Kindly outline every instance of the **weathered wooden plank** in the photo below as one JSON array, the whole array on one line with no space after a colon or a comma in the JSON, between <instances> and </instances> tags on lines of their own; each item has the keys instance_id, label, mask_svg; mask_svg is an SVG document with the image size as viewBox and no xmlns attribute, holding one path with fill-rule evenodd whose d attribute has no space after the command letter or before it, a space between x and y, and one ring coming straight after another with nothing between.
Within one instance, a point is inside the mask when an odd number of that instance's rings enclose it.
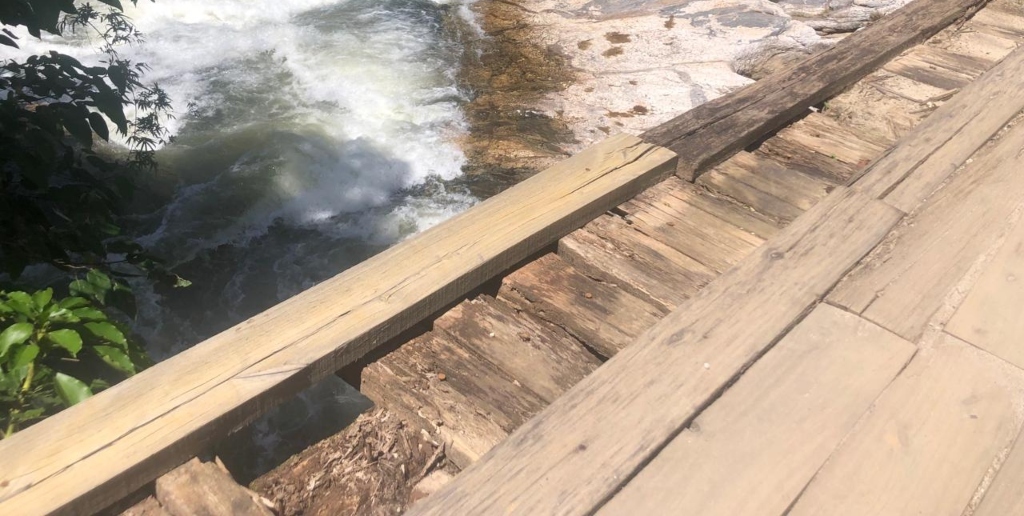
<instances>
[{"instance_id":1,"label":"weathered wooden plank","mask_svg":"<svg viewBox=\"0 0 1024 516\"><path fill-rule=\"evenodd\" d=\"M855 169L863 168L880 155L888 146L866 140L858 134L840 125L836 120L819 113L812 113L803 119L783 129L773 138L791 142L795 145L800 145L829 158L845 163Z\"/></svg>"},{"instance_id":2,"label":"weathered wooden plank","mask_svg":"<svg viewBox=\"0 0 1024 516\"><path fill-rule=\"evenodd\" d=\"M841 441L917 350L914 345L854 315L822 303L774 347L631 480L598 514L661 514L782 515Z\"/></svg>"},{"instance_id":3,"label":"weathered wooden plank","mask_svg":"<svg viewBox=\"0 0 1024 516\"><path fill-rule=\"evenodd\" d=\"M671 173L676 155L621 134L602 142L453 218L402 243L353 268L158 365L117 386L0 443L4 466L0 476L0 513L10 513L18 507L32 507L41 512L93 512L122 497L197 453L211 440L247 422L291 394L350 363L520 261ZM84 428L104 428L83 433Z\"/></svg>"},{"instance_id":4,"label":"weathered wooden plank","mask_svg":"<svg viewBox=\"0 0 1024 516\"><path fill-rule=\"evenodd\" d=\"M664 314L660 309L633 296L618 287L587 278L554 254L541 257L508 276L504 280L499 297L513 305L542 319L563 328L604 357L612 357L633 341L635 337L655 324Z\"/></svg>"},{"instance_id":5,"label":"weathered wooden plank","mask_svg":"<svg viewBox=\"0 0 1024 516\"><path fill-rule=\"evenodd\" d=\"M922 83L946 90L954 90L962 88L971 83L976 76L973 71L947 67L937 64L923 55L912 53L889 62L884 66L884 70L892 72Z\"/></svg>"},{"instance_id":6,"label":"weathered wooden plank","mask_svg":"<svg viewBox=\"0 0 1024 516\"><path fill-rule=\"evenodd\" d=\"M930 36L971 10L984 4L984 0L953 0L941 1L917 0L863 30L850 35L831 48L814 55L783 72L755 83L734 94L704 104L643 134L643 139L672 149L687 159L680 160L678 174L689 180L805 112L809 107L824 101L858 80L892 57L914 44Z\"/></svg>"},{"instance_id":7,"label":"weathered wooden plank","mask_svg":"<svg viewBox=\"0 0 1024 516\"><path fill-rule=\"evenodd\" d=\"M873 165L869 171L855 183L856 187L872 195L885 198L887 202L908 213L915 208L1024 108L1024 97L1018 93L1019 78L1024 76L1024 48L1016 51L933 113L888 154Z\"/></svg>"},{"instance_id":8,"label":"weathered wooden plank","mask_svg":"<svg viewBox=\"0 0 1024 516\"><path fill-rule=\"evenodd\" d=\"M840 276L881 240L900 217L898 210L841 187L735 268L729 271L546 409L445 488L412 509L411 514L590 514L734 379L830 289Z\"/></svg>"},{"instance_id":9,"label":"weathered wooden plank","mask_svg":"<svg viewBox=\"0 0 1024 516\"><path fill-rule=\"evenodd\" d=\"M471 349L498 367L549 404L599 366L601 362L562 329L544 323L526 314L520 314L500 300L485 295L472 300L461 303L434 322L435 329L445 331L465 347Z\"/></svg>"},{"instance_id":10,"label":"weathered wooden plank","mask_svg":"<svg viewBox=\"0 0 1024 516\"><path fill-rule=\"evenodd\" d=\"M791 139L777 138L771 138L763 143L757 150L778 161L787 167L836 184L844 184L860 170L863 166L854 165L815 151Z\"/></svg>"},{"instance_id":11,"label":"weathered wooden plank","mask_svg":"<svg viewBox=\"0 0 1024 516\"><path fill-rule=\"evenodd\" d=\"M668 246L638 231L617 216L605 215L558 241L558 254L576 269L590 277L614 284L637 297L666 311L670 311L697 292L718 274L713 270Z\"/></svg>"},{"instance_id":12,"label":"weathered wooden plank","mask_svg":"<svg viewBox=\"0 0 1024 516\"><path fill-rule=\"evenodd\" d=\"M949 43L948 49L957 53L977 58L994 64L1007 56L1019 46L1021 40L1009 39L974 30L965 30L958 33ZM973 20L967 24L969 28ZM987 12L987 9L981 12Z\"/></svg>"},{"instance_id":13,"label":"weathered wooden plank","mask_svg":"<svg viewBox=\"0 0 1024 516\"><path fill-rule=\"evenodd\" d=\"M773 237L784 225L755 212L748 206L743 205L733 200L711 194L705 189L675 177L671 177L637 195L635 199L643 204L658 205L666 195L682 201L689 205L763 239ZM643 208L633 203L626 203L619 207L620 211L630 215Z\"/></svg>"},{"instance_id":14,"label":"weathered wooden plank","mask_svg":"<svg viewBox=\"0 0 1024 516\"><path fill-rule=\"evenodd\" d=\"M647 197L638 197L626 203L627 221L640 231L705 265L717 272L724 272L765 241L761 237L708 213L673 195L665 195L649 201Z\"/></svg>"},{"instance_id":15,"label":"weathered wooden plank","mask_svg":"<svg viewBox=\"0 0 1024 516\"><path fill-rule=\"evenodd\" d=\"M176 516L194 515L213 516L272 516L272 512L257 502L251 492L239 485L215 464L210 462L202 463L196 457L192 460L157 479L155 487L156 497L165 511Z\"/></svg>"},{"instance_id":16,"label":"weathered wooden plank","mask_svg":"<svg viewBox=\"0 0 1024 516\"><path fill-rule=\"evenodd\" d=\"M1019 125L1006 134L1003 139L956 176L889 238L892 245L883 245L843 281L829 297L831 301L856 312L911 341L916 341L949 292L981 255L989 249L1007 228L1007 219L1024 199L1024 175L1020 174L1024 159L1019 149L1024 148L1024 125Z\"/></svg>"},{"instance_id":17,"label":"weathered wooden plank","mask_svg":"<svg viewBox=\"0 0 1024 516\"><path fill-rule=\"evenodd\" d=\"M946 326L946 331L1024 369L1024 318L1021 311L1024 306L1024 240L1024 224L1018 222L1001 249Z\"/></svg>"},{"instance_id":18,"label":"weathered wooden plank","mask_svg":"<svg viewBox=\"0 0 1024 516\"><path fill-rule=\"evenodd\" d=\"M933 348L920 351L907 368L880 397L871 411L858 425L808 486L789 514L795 516L888 514L899 515L909 514L960 516L997 457L1012 444L1020 429L1016 406L1023 392L1024 377L1020 371L948 335Z\"/></svg>"},{"instance_id":19,"label":"weathered wooden plank","mask_svg":"<svg viewBox=\"0 0 1024 516\"><path fill-rule=\"evenodd\" d=\"M894 95L926 106L930 102L936 102L950 94L950 90L943 89L908 78L898 74L881 71L876 73L877 77L873 76L868 84L886 94Z\"/></svg>"},{"instance_id":20,"label":"weathered wooden plank","mask_svg":"<svg viewBox=\"0 0 1024 516\"><path fill-rule=\"evenodd\" d=\"M1011 40L1024 40L1024 17L1019 16L1003 11L999 11L992 9L981 9L968 23L968 27L975 30L991 34Z\"/></svg>"},{"instance_id":21,"label":"weathered wooden plank","mask_svg":"<svg viewBox=\"0 0 1024 516\"><path fill-rule=\"evenodd\" d=\"M1019 434L1017 440L1007 457L1000 467L996 477L984 493L984 497L971 516L1000 516L1024 514L1024 490L1020 489L1024 481L1024 441Z\"/></svg>"},{"instance_id":22,"label":"weathered wooden plank","mask_svg":"<svg viewBox=\"0 0 1024 516\"><path fill-rule=\"evenodd\" d=\"M737 179L727 168L723 168L724 163L699 177L697 183L718 194L730 197L762 214L785 223L794 219L805 211L775 196Z\"/></svg>"},{"instance_id":23,"label":"weathered wooden plank","mask_svg":"<svg viewBox=\"0 0 1024 516\"><path fill-rule=\"evenodd\" d=\"M446 334L431 332L413 340L364 369L361 388L368 397L404 415L409 422L432 433L436 432L451 445L448 451L450 457L459 467L466 467L547 404L538 395L526 389L483 357L451 341Z\"/></svg>"},{"instance_id":24,"label":"weathered wooden plank","mask_svg":"<svg viewBox=\"0 0 1024 516\"><path fill-rule=\"evenodd\" d=\"M814 177L786 167L762 154L746 152L740 152L720 165L715 169L733 180L744 183L779 199L804 211L809 209L828 194L835 185L818 177Z\"/></svg>"}]
</instances>

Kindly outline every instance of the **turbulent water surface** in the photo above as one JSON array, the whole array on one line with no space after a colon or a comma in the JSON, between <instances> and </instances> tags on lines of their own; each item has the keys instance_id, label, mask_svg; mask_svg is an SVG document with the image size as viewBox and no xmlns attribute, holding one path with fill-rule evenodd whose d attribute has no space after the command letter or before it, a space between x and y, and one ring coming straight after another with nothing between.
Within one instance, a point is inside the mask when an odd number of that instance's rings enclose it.
<instances>
[{"instance_id":1,"label":"turbulent water surface","mask_svg":"<svg viewBox=\"0 0 1024 516\"><path fill-rule=\"evenodd\" d=\"M141 241L193 283L192 288L155 293L139 284L142 307L136 328L157 358L165 358L335 274L406 237L469 207L476 199L450 182L460 175L465 158L455 142L466 129L459 105L465 100L456 85L461 50L459 32L473 29L465 6L418 0L164 0L140 3L128 12L147 40L140 47L121 49L126 56L151 66L144 81L158 83L174 98L176 118L167 123L176 139L159 151L157 178L143 178L134 230ZM338 380L331 380L257 424L249 431L262 451L244 448L235 455L248 455L245 467L253 466L275 448L278 456L292 450L277 445L291 435L330 431L364 404ZM54 48L94 63L96 42L82 39L70 44L51 38L41 43L24 37L24 54Z\"/></svg>"}]
</instances>

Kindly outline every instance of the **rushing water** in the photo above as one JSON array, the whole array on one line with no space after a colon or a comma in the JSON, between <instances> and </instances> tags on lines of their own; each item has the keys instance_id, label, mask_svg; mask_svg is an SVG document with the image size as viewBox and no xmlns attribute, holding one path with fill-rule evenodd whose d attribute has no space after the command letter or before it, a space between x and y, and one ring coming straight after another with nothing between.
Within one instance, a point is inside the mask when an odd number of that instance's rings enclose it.
<instances>
[{"instance_id":1,"label":"rushing water","mask_svg":"<svg viewBox=\"0 0 1024 516\"><path fill-rule=\"evenodd\" d=\"M173 97L177 117L167 123L176 139L158 152L159 172L156 178L142 178L134 228L139 240L194 284L191 288L157 293L144 284L136 285L142 306L136 327L158 359L171 355L325 279L399 241L472 205L476 199L450 182L461 174L464 158L455 141L467 130L459 108L464 99L456 84L460 58L459 31L474 30L466 7L422 0L161 0L141 3L128 12L146 38L145 44L121 52L152 67L144 81L157 83ZM334 430L366 403L338 380L330 380L256 424L250 432L264 452L236 451L265 458L272 448L280 455L294 450L277 442L294 433L303 440ZM25 36L23 53L36 53L54 47L88 62L97 60L94 40L36 42ZM260 461L242 460L249 467Z\"/></svg>"}]
</instances>

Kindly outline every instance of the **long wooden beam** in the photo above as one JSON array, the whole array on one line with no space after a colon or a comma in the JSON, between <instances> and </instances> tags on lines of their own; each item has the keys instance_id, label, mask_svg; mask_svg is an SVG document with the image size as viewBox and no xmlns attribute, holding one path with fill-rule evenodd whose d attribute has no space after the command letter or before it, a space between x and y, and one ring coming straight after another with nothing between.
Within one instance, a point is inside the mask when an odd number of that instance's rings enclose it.
<instances>
[{"instance_id":1,"label":"long wooden beam","mask_svg":"<svg viewBox=\"0 0 1024 516\"><path fill-rule=\"evenodd\" d=\"M358 359L374 347L423 320L496 275L672 173L677 156L625 134L608 139L447 221L114 387L44 421L0 443L0 514L90 514L120 499L201 451L208 443L247 422L300 389Z\"/></svg>"},{"instance_id":2,"label":"long wooden beam","mask_svg":"<svg viewBox=\"0 0 1024 516\"><path fill-rule=\"evenodd\" d=\"M907 48L929 37L958 19L971 13L985 4L989 0L916 0L872 25L847 37L834 46L797 63L788 69L750 85L734 93L703 104L642 134L642 140L674 150L680 157L677 174L684 179L692 181L700 174L807 111L811 107L837 94Z\"/></svg>"}]
</instances>

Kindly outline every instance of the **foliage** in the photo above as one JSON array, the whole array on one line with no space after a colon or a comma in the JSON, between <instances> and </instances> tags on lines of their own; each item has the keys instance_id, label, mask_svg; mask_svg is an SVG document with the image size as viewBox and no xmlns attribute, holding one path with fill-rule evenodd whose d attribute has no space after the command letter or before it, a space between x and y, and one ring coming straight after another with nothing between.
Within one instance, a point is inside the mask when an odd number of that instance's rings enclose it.
<instances>
[{"instance_id":1,"label":"foliage","mask_svg":"<svg viewBox=\"0 0 1024 516\"><path fill-rule=\"evenodd\" d=\"M72 0L1 0L0 5L0 49L20 45L14 27L23 26L36 39L46 33L63 37L81 30L98 39L102 58L98 65L87 65L72 57L56 52L0 61L0 239L0 416L8 420L4 437L32 422L78 401L147 365L139 344L115 320L125 321L135 316L135 301L125 279L136 275L182 287L188 283L160 267L159 261L122 232L123 211L134 190L133 176L155 168L154 152L168 137L161 122L170 116L171 102L159 85L144 85L140 78L147 66L120 56L118 48L143 42L143 36L124 14L120 0L101 0L102 8ZM54 268L68 277L70 284L55 295L49 284L32 285L23 272L32 265ZM112 128L128 144L129 152L118 157L115 146L101 148L100 141L110 141Z\"/></svg>"},{"instance_id":2,"label":"foliage","mask_svg":"<svg viewBox=\"0 0 1024 516\"><path fill-rule=\"evenodd\" d=\"M70 287L75 296L55 299L53 289L38 290L30 294L22 291L0 292L0 357L0 413L6 419L2 437L7 437L25 425L81 401L122 378L133 375L149 361L136 341L129 339L123 327L108 318L98 300L115 288L109 277L94 270L83 280L78 280Z\"/></svg>"}]
</instances>

